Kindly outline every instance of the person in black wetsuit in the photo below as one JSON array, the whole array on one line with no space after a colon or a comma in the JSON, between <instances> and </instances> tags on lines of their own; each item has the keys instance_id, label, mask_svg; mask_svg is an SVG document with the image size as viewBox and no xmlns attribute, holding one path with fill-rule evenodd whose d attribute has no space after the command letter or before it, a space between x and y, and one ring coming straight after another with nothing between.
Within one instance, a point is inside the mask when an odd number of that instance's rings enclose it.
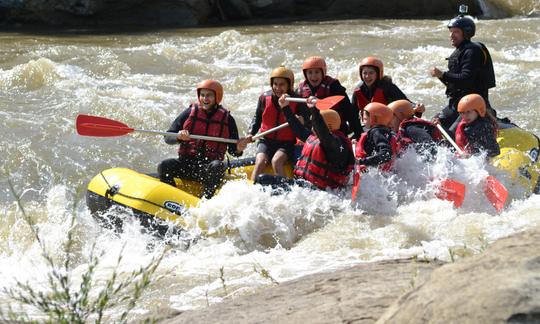
<instances>
[{"instance_id":1,"label":"person in black wetsuit","mask_svg":"<svg viewBox=\"0 0 540 324\"><path fill-rule=\"evenodd\" d=\"M169 128L168 132L178 133L177 137L165 136L165 142L171 145L180 144L178 151L178 158L164 160L158 166L159 179L163 182L175 186L174 178L183 178L201 182L204 186L203 196L210 199L222 181L226 167L222 161L226 151L235 156L241 156L250 139L245 138L241 139L235 144L227 144L213 141L197 140L190 138L190 134L217 137L231 139L239 139L237 126L229 111L220 105L223 95L223 89L220 83L214 80L204 80L197 87L198 103L192 104L177 117Z\"/></svg>"},{"instance_id":2,"label":"person in black wetsuit","mask_svg":"<svg viewBox=\"0 0 540 324\"><path fill-rule=\"evenodd\" d=\"M465 157L487 151L487 157L493 157L500 154L500 147L496 140L497 130L497 122L493 116L487 111L484 99L479 94L470 94L462 98L458 104L458 111L462 118L456 129L456 143L464 152Z\"/></svg>"},{"instance_id":3,"label":"person in black wetsuit","mask_svg":"<svg viewBox=\"0 0 540 324\"><path fill-rule=\"evenodd\" d=\"M358 113L352 106L345 89L338 80L332 77L327 74L327 66L324 59L319 56L313 56L308 58L303 62L302 69L305 79L298 86L295 93L302 98L306 98L313 96L319 99L323 99L330 96L340 95L345 97L333 109L339 113L341 120L340 130L346 135L352 132L354 133L353 138L358 139L363 131L362 127L358 118Z\"/></svg>"},{"instance_id":4,"label":"person in black wetsuit","mask_svg":"<svg viewBox=\"0 0 540 324\"><path fill-rule=\"evenodd\" d=\"M359 119L363 119L363 113L365 106L371 102L378 102L386 105L397 100L403 99L408 100L405 94L400 90L398 86L393 83L391 77L384 74L384 69L383 62L377 57L370 56L363 59L359 65L359 74L361 81L354 89L352 99L352 104L354 108L358 113ZM425 106L421 103L414 105L419 118L425 110Z\"/></svg>"},{"instance_id":5,"label":"person in black wetsuit","mask_svg":"<svg viewBox=\"0 0 540 324\"><path fill-rule=\"evenodd\" d=\"M363 133L359 141L356 145L356 156L359 167L359 171L363 171L370 167L377 167L383 171L390 171L393 166L394 159L397 153L397 141L396 136L390 127L393 117L392 110L385 105L377 102L372 102L367 105L364 110L364 119L366 127L370 129Z\"/></svg>"},{"instance_id":6,"label":"person in black wetsuit","mask_svg":"<svg viewBox=\"0 0 540 324\"><path fill-rule=\"evenodd\" d=\"M262 174L256 178L255 183L288 189L293 184L307 187L321 189L332 189L343 188L348 183L349 177L354 165L354 158L351 141L340 129L341 119L338 113L333 110L320 111L314 108L311 113L312 131L301 124L288 105L287 95L283 95L279 100L279 104L283 111L290 126L298 138L305 142L300 156L294 168L294 179L289 179L284 177ZM308 107L313 107L315 97L308 97Z\"/></svg>"},{"instance_id":7,"label":"person in black wetsuit","mask_svg":"<svg viewBox=\"0 0 540 324\"><path fill-rule=\"evenodd\" d=\"M448 59L448 71L444 72L436 67L431 67L430 72L431 76L439 78L442 83L446 85L446 94L449 99L448 105L438 114L434 116L433 121L440 124L451 133L454 133L459 121L459 115L457 111L457 105L460 99L467 94L476 93L482 96L486 104L488 110L495 117L496 113L491 107L488 96L488 89L495 87L495 77L492 60L489 52L485 45L479 42L474 42L470 40L475 34L476 27L474 22L471 17L461 14L450 21L447 27L449 28L451 44L456 48Z\"/></svg>"},{"instance_id":8,"label":"person in black wetsuit","mask_svg":"<svg viewBox=\"0 0 540 324\"><path fill-rule=\"evenodd\" d=\"M434 123L415 116L417 112L416 108L413 108L413 104L407 100L398 100L389 104L388 106L393 112L392 128L397 135L398 147L398 154L403 152L411 145L416 149L418 153L435 153L436 144L442 140L442 136Z\"/></svg>"}]
</instances>

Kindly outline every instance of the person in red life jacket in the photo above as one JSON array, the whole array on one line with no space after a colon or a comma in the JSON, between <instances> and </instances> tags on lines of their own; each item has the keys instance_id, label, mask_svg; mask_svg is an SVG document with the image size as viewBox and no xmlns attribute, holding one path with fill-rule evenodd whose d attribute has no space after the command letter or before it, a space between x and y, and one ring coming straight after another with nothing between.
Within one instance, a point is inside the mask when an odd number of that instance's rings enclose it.
<instances>
[{"instance_id":1,"label":"person in red life jacket","mask_svg":"<svg viewBox=\"0 0 540 324\"><path fill-rule=\"evenodd\" d=\"M327 75L327 66L324 59L319 56L314 56L306 59L302 65L302 69L305 79L297 87L296 94L303 98L307 98L313 96L319 99L323 99L330 96L341 95L345 97L339 104L332 108L339 113L341 120L340 130L347 135L354 131L353 139L358 139L363 131L362 127L358 118L357 111L353 109L345 88L340 84L339 80Z\"/></svg>"},{"instance_id":2,"label":"person in red life jacket","mask_svg":"<svg viewBox=\"0 0 540 324\"><path fill-rule=\"evenodd\" d=\"M361 82L355 87L352 98L352 104L360 119L362 119L365 106L372 102L378 102L386 105L397 100L408 100L406 96L392 81L391 77L384 75L384 69L383 62L378 58L370 56L363 59L362 60L359 65L359 73ZM419 103L415 106L417 117L420 117L425 110L424 104Z\"/></svg>"},{"instance_id":3,"label":"person in red life jacket","mask_svg":"<svg viewBox=\"0 0 540 324\"><path fill-rule=\"evenodd\" d=\"M384 104L372 102L368 104L364 109L364 119L366 127L369 128L367 132L363 133L359 141L356 145L356 150L355 154L359 167L361 171L366 170L366 167L377 166L384 171L390 171L393 165L393 161L397 153L397 138L390 126L393 118L393 111Z\"/></svg>"},{"instance_id":4,"label":"person in red life jacket","mask_svg":"<svg viewBox=\"0 0 540 324\"><path fill-rule=\"evenodd\" d=\"M414 145L418 152L423 152L427 149L435 148L435 144L442 140L442 135L435 125L434 123L415 116L418 112L418 107L413 105L410 101L403 99L391 102L388 106L393 112L392 128L397 135L398 143L398 152L402 152L407 149L410 145ZM432 152L431 150L426 152Z\"/></svg>"},{"instance_id":5,"label":"person in red life jacket","mask_svg":"<svg viewBox=\"0 0 540 324\"><path fill-rule=\"evenodd\" d=\"M500 147L496 140L497 132L497 121L487 110L486 104L482 96L478 94L470 94L463 97L458 103L457 110L461 116L461 120L457 127L455 137L455 142L465 153L465 157L487 151L487 157L492 157L500 154Z\"/></svg>"},{"instance_id":6,"label":"person in red life jacket","mask_svg":"<svg viewBox=\"0 0 540 324\"><path fill-rule=\"evenodd\" d=\"M292 95L294 88L294 75L292 71L282 66L275 69L271 72L270 79L271 90L264 92L259 98L255 115L250 128L250 134L253 136L259 132L263 132L287 122L285 116L278 102L279 98L284 94ZM297 138L290 127L286 127L267 135L258 141L255 166L252 175L252 181L265 169L266 165L270 162L276 175L285 176L285 166L286 162L293 159L294 155L294 146ZM309 112L305 104L298 104L292 102L288 104L293 113L302 117L302 121L309 119Z\"/></svg>"},{"instance_id":7,"label":"person in red life jacket","mask_svg":"<svg viewBox=\"0 0 540 324\"><path fill-rule=\"evenodd\" d=\"M340 130L341 118L335 110L324 110L312 109L312 131L301 124L285 101L286 95L282 95L279 101L288 122L298 138L305 142L300 156L294 168L294 179L264 174L258 176L255 183L287 189L294 184L305 187L321 189L335 189L344 188L347 184L349 177L354 165L354 156L350 139ZM313 107L315 97L309 97L308 106Z\"/></svg>"},{"instance_id":8,"label":"person in red life jacket","mask_svg":"<svg viewBox=\"0 0 540 324\"><path fill-rule=\"evenodd\" d=\"M190 139L190 134L233 139L238 139L238 130L234 119L229 112L220 104L223 97L223 89L220 83L214 80L204 80L196 86L198 103L192 104L175 119L168 131L178 133L178 137L165 137L165 143L170 144L180 144L178 152L178 158L164 160L158 166L159 179L163 182L175 186L174 177L200 181L204 186L203 196L210 199L222 180L225 172L225 167L222 161L227 150L231 155L240 156L249 142L247 138L240 139L237 144L228 144L212 141Z\"/></svg>"}]
</instances>

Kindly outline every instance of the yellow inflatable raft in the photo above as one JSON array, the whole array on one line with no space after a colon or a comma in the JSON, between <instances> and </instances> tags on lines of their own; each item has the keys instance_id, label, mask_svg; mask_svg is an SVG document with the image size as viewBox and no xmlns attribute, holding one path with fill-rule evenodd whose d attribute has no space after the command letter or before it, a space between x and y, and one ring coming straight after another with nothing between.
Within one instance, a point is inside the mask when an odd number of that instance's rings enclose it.
<instances>
[{"instance_id":1,"label":"yellow inflatable raft","mask_svg":"<svg viewBox=\"0 0 540 324\"><path fill-rule=\"evenodd\" d=\"M499 123L499 131L497 141L501 149L501 154L491 159L491 164L496 167L509 173L513 182L525 188L528 194L535 193L539 193L540 189L539 179L540 173L540 164L539 160L540 140L537 136L520 128L513 124L509 123Z\"/></svg>"},{"instance_id":2,"label":"yellow inflatable raft","mask_svg":"<svg viewBox=\"0 0 540 324\"><path fill-rule=\"evenodd\" d=\"M87 204L91 212L106 226L120 228L123 220L118 219L114 213L106 213L112 206L117 205L130 208L139 219L142 225L162 236L171 229L180 230L186 227L184 216L188 209L195 206L199 203L202 191L202 185L197 182L186 180L176 179L176 187L160 182L155 176L146 175L126 168L113 168L102 171L92 179L88 185L87 198ZM491 164L500 169L508 172L514 182L524 187L528 193L538 193L540 189L539 183L540 165L538 158L540 147L540 141L537 136L510 123L500 123L498 142L501 148L501 154L491 159ZM230 161L226 172L225 181L244 180L250 179L254 164L254 157ZM292 168L288 167L288 175L292 177ZM269 168L264 172L271 173Z\"/></svg>"},{"instance_id":3,"label":"yellow inflatable raft","mask_svg":"<svg viewBox=\"0 0 540 324\"><path fill-rule=\"evenodd\" d=\"M202 185L195 181L176 179L176 187L163 183L155 176L143 174L126 168L113 168L102 171L90 181L87 188L86 201L91 212L105 227L121 229L123 221L117 217L115 213L106 213L114 206L122 206L131 209L144 227L159 235L163 235L172 230L176 232L186 227L184 216L188 209L197 205L202 197ZM229 181L250 179L254 166L255 158L247 158L230 161L226 161L227 169L224 182ZM288 176L292 176L292 169L289 165L286 169ZM271 167L264 171L271 174Z\"/></svg>"}]
</instances>

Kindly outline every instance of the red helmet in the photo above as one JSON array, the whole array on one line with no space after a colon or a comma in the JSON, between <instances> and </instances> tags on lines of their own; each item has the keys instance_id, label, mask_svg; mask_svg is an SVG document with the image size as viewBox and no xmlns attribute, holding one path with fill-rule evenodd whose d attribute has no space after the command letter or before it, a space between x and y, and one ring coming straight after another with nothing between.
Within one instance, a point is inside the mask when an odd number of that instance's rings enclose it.
<instances>
[{"instance_id":1,"label":"red helmet","mask_svg":"<svg viewBox=\"0 0 540 324\"><path fill-rule=\"evenodd\" d=\"M457 110L461 113L472 110L476 110L480 117L484 117L486 114L486 104L484 100L480 95L476 94L470 94L461 98L458 104Z\"/></svg>"},{"instance_id":2,"label":"red helmet","mask_svg":"<svg viewBox=\"0 0 540 324\"><path fill-rule=\"evenodd\" d=\"M362 68L366 66L370 66L375 68L377 70L378 74L378 80L382 79L383 75L384 75L383 62L379 59L375 57L371 56L363 59L362 60L359 65L359 72L361 80L362 78Z\"/></svg>"},{"instance_id":3,"label":"red helmet","mask_svg":"<svg viewBox=\"0 0 540 324\"><path fill-rule=\"evenodd\" d=\"M317 68L322 70L323 76L326 76L327 70L327 66L324 59L322 57L318 56L311 56L313 57L308 57L304 62L302 66L302 70L305 76L305 71L308 69L313 69Z\"/></svg>"},{"instance_id":4,"label":"red helmet","mask_svg":"<svg viewBox=\"0 0 540 324\"><path fill-rule=\"evenodd\" d=\"M201 88L202 89L208 89L213 91L215 95L216 99L216 103L219 104L221 103L223 96L223 88L221 84L218 81L214 80L205 80L200 82L197 86L197 97L199 97Z\"/></svg>"},{"instance_id":5,"label":"red helmet","mask_svg":"<svg viewBox=\"0 0 540 324\"><path fill-rule=\"evenodd\" d=\"M371 120L371 123L374 125L388 126L391 124L393 117L393 113L391 109L387 106L383 104L375 102L367 104L363 111L367 111Z\"/></svg>"},{"instance_id":6,"label":"red helmet","mask_svg":"<svg viewBox=\"0 0 540 324\"><path fill-rule=\"evenodd\" d=\"M289 90L293 90L294 88L294 73L289 69L283 66L279 66L281 67L276 68L271 72L270 79L270 85L272 88L272 80L277 77L279 78L283 78L289 80Z\"/></svg>"},{"instance_id":7,"label":"red helmet","mask_svg":"<svg viewBox=\"0 0 540 324\"><path fill-rule=\"evenodd\" d=\"M399 100L396 100L387 105L393 112L394 115L401 121L402 121L409 118L414 115L415 111L413 107L413 105L410 101L403 99Z\"/></svg>"}]
</instances>

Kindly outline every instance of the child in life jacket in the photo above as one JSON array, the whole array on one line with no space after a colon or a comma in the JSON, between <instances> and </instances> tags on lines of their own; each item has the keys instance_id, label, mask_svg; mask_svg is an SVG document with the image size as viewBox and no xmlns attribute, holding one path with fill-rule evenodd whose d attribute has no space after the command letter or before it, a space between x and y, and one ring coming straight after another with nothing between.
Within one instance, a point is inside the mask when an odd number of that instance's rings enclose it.
<instances>
[{"instance_id":1,"label":"child in life jacket","mask_svg":"<svg viewBox=\"0 0 540 324\"><path fill-rule=\"evenodd\" d=\"M431 122L415 116L418 112L418 106L416 106L408 100L401 99L396 101L391 102L388 106L393 112L392 128L397 135L398 143L398 152L402 152L407 149L410 145L414 145L420 153L426 149L434 148L434 144L442 140L442 135L435 125Z\"/></svg>"},{"instance_id":2,"label":"child in life jacket","mask_svg":"<svg viewBox=\"0 0 540 324\"><path fill-rule=\"evenodd\" d=\"M201 182L204 186L203 196L210 199L223 179L226 167L222 161L227 151L234 156L241 156L250 140L242 137L236 144L228 144L208 140L198 140L190 138L190 134L224 138L229 139L238 139L238 130L234 119L229 112L220 104L223 97L223 89L220 83L214 80L204 80L196 86L198 102L192 104L177 117L169 128L168 132L178 133L178 137L165 137L165 142L170 145L179 144L178 158L167 159L158 164L158 172L160 180L175 187L174 177L193 180Z\"/></svg>"},{"instance_id":3,"label":"child in life jacket","mask_svg":"<svg viewBox=\"0 0 540 324\"><path fill-rule=\"evenodd\" d=\"M306 98L313 96L319 99L323 99L330 96L341 95L345 97L339 104L332 108L339 113L341 121L340 130L347 135L354 131L353 139L358 139L363 131L362 127L358 118L357 112L352 106L345 88L340 84L339 80L327 75L327 66L324 59L319 56L313 56L308 58L303 62L302 69L305 80L298 85L296 92L301 98Z\"/></svg>"},{"instance_id":4,"label":"child in life jacket","mask_svg":"<svg viewBox=\"0 0 540 324\"><path fill-rule=\"evenodd\" d=\"M376 57L371 56L362 59L359 65L359 74L361 81L355 88L353 93L352 100L353 108L357 111L360 118L362 118L365 106L371 102L377 102L387 105L392 102L398 100L408 100L406 96L392 81L391 77L384 75L384 69L383 62ZM425 110L424 104L418 103L415 108L417 116L420 117Z\"/></svg>"},{"instance_id":5,"label":"child in life jacket","mask_svg":"<svg viewBox=\"0 0 540 324\"><path fill-rule=\"evenodd\" d=\"M291 70L282 66L273 70L270 75L270 82L271 90L264 92L259 98L257 108L250 129L250 133L252 136L259 132L263 132L287 122L284 114L278 102L279 98L284 94L293 95L294 83L294 75ZM258 141L256 159L254 170L251 177L253 181L264 169L270 161L275 175L285 176L285 166L286 162L293 159L294 155L294 146L296 142L296 137L290 126L289 126L264 136L264 137ZM302 116L302 119L307 120L309 117L309 112L305 104L291 102L287 103L293 114Z\"/></svg>"},{"instance_id":6,"label":"child in life jacket","mask_svg":"<svg viewBox=\"0 0 540 324\"><path fill-rule=\"evenodd\" d=\"M384 171L390 171L393 165L393 162L397 152L397 139L390 126L393 118L393 111L385 105L380 103L373 102L368 104L364 109L364 118L365 124L368 129L361 137L359 141L356 145L356 150L355 155L361 172L367 169L365 167L377 166Z\"/></svg>"},{"instance_id":7,"label":"child in life jacket","mask_svg":"<svg viewBox=\"0 0 540 324\"><path fill-rule=\"evenodd\" d=\"M462 118L457 127L455 134L455 143L465 152L466 156L477 154L483 151L487 151L487 157L492 157L500 154L500 147L496 140L498 127L496 120L487 110L485 100L479 94L469 94L460 99L457 110Z\"/></svg>"},{"instance_id":8,"label":"child in life jacket","mask_svg":"<svg viewBox=\"0 0 540 324\"><path fill-rule=\"evenodd\" d=\"M305 142L300 156L294 168L294 179L271 175L261 174L254 182L264 185L269 185L286 189L295 184L300 186L320 189L324 190L328 188L333 189L344 188L347 184L354 165L354 157L351 140L340 130L341 121L338 113L332 109L321 111L314 109L311 114L312 130L302 125L286 104L286 94L280 98L280 103L291 127L300 140ZM308 106L313 107L313 97L309 97Z\"/></svg>"}]
</instances>

